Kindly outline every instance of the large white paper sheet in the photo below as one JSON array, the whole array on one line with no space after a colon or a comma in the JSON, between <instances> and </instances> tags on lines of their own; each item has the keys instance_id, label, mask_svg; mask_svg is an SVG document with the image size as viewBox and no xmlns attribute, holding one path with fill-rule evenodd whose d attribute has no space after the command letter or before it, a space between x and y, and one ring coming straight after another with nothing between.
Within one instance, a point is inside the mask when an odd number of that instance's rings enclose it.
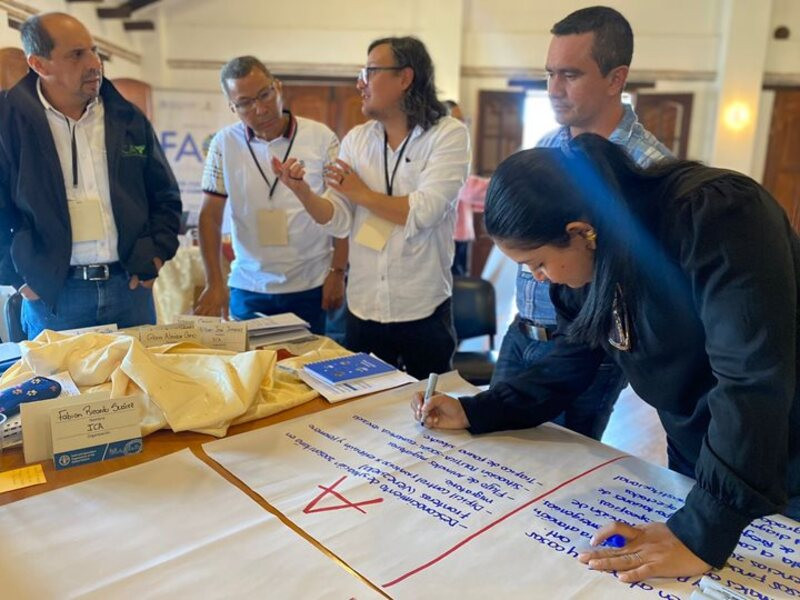
<instances>
[{"instance_id":1,"label":"large white paper sheet","mask_svg":"<svg viewBox=\"0 0 800 600\"><path fill-rule=\"evenodd\" d=\"M186 450L96 479L0 507L0 597L15 600L53 598L195 598L378 598L382 597L290 529L190 453Z\"/></svg>"},{"instance_id":2,"label":"large white paper sheet","mask_svg":"<svg viewBox=\"0 0 800 600\"><path fill-rule=\"evenodd\" d=\"M451 597L456 598L661 598L687 600L700 577L681 580L654 580L633 585L621 583L611 574L592 572L574 558L597 528L613 519L633 524L664 519L680 506L692 483L688 479L552 425L525 431L472 436L465 432L431 431L412 422L409 406L410 390L425 389L423 382L319 413L203 445L208 454L364 576L395 598ZM781 517L758 520L745 533L729 566L714 575L730 588L757 598L800 597L800 524ZM451 374L440 378L439 391L470 393L469 385Z\"/></svg>"}]
</instances>

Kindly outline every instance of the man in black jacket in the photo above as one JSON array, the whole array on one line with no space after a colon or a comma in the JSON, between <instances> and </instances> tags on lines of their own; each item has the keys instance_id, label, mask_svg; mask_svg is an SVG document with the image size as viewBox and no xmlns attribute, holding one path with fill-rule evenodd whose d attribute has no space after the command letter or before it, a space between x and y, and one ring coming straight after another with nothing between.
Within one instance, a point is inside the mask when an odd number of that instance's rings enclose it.
<instances>
[{"instance_id":1,"label":"man in black jacket","mask_svg":"<svg viewBox=\"0 0 800 600\"><path fill-rule=\"evenodd\" d=\"M113 322L123 327L156 322L151 288L160 267L176 253L181 202L177 184L148 119L103 78L101 62L91 35L79 21L61 12L31 17L22 25L22 40L31 72L13 88L0 97L0 237L0 283L15 286L23 296L22 323L30 340L44 329L69 329Z\"/></svg>"}]
</instances>

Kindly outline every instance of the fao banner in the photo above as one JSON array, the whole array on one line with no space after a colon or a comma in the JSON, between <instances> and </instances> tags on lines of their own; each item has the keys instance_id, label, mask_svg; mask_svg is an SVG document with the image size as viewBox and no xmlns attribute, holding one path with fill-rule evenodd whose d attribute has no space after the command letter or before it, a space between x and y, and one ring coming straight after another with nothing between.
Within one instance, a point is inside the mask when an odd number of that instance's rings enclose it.
<instances>
[{"instance_id":1,"label":"fao banner","mask_svg":"<svg viewBox=\"0 0 800 600\"><path fill-rule=\"evenodd\" d=\"M173 170L180 186L184 210L189 212L189 225L196 224L202 200L201 180L206 150L211 139L215 132L237 119L231 112L221 91L210 92L162 89L153 89L153 104L154 108L153 123L162 147Z\"/></svg>"}]
</instances>

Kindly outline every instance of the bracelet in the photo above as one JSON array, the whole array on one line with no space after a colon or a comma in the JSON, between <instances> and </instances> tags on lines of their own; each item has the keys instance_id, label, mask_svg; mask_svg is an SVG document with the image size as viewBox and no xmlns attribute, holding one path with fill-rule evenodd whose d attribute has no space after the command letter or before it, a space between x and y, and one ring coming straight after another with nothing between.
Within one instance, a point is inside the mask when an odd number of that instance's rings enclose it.
<instances>
[{"instance_id":1,"label":"bracelet","mask_svg":"<svg viewBox=\"0 0 800 600\"><path fill-rule=\"evenodd\" d=\"M346 270L347 269L343 268L330 267L329 272L330 273L337 273L346 274Z\"/></svg>"}]
</instances>

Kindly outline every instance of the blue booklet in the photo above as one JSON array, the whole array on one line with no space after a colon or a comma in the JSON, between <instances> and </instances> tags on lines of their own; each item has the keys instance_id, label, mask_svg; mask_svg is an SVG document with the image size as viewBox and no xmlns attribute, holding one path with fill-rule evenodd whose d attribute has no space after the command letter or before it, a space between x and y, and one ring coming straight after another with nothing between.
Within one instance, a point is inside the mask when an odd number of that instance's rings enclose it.
<instances>
[{"instance_id":1,"label":"blue booklet","mask_svg":"<svg viewBox=\"0 0 800 600\"><path fill-rule=\"evenodd\" d=\"M388 373L396 370L395 367L373 356L362 352L347 356L305 364L304 369L314 377L330 385L334 385L355 380L368 378Z\"/></svg>"}]
</instances>

